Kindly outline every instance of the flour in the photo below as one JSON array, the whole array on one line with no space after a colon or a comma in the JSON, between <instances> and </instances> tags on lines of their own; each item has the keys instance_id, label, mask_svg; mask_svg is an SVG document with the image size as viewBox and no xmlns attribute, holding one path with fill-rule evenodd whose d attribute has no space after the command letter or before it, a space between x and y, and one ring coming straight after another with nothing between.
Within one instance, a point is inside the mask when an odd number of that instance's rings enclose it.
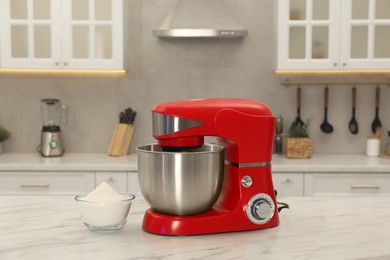
<instances>
[{"instance_id":1,"label":"flour","mask_svg":"<svg viewBox=\"0 0 390 260\"><path fill-rule=\"evenodd\" d=\"M96 202L113 202L120 201L126 199L126 197L122 195L115 190L106 182L102 182L96 189L91 192L85 197L83 198L85 201Z\"/></svg>"},{"instance_id":2,"label":"flour","mask_svg":"<svg viewBox=\"0 0 390 260\"><path fill-rule=\"evenodd\" d=\"M83 222L92 230L113 230L120 229L127 221L126 219L128 215L132 202L136 196L129 194L121 194L114 190L107 182L102 182L97 188L84 197L77 199L79 208L81 212Z\"/></svg>"}]
</instances>

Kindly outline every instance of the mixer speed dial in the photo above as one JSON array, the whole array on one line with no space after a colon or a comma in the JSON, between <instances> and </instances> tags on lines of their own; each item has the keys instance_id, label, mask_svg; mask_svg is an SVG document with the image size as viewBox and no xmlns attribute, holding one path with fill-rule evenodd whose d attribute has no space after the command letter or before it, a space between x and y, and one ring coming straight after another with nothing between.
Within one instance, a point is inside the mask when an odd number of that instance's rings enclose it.
<instances>
[{"instance_id":1,"label":"mixer speed dial","mask_svg":"<svg viewBox=\"0 0 390 260\"><path fill-rule=\"evenodd\" d=\"M269 195L262 193L260 193L253 196L248 203L246 207L246 211L247 215L251 222L252 222L256 224L264 224L268 222L273 216L275 212L275 205L272 199Z\"/></svg>"}]
</instances>

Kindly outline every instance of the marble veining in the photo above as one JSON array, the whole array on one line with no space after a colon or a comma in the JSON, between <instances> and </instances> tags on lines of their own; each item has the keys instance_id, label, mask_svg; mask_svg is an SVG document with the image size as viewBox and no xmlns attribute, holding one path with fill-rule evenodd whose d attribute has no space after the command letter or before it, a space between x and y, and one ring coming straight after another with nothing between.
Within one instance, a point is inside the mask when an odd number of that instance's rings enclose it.
<instances>
[{"instance_id":1,"label":"marble veining","mask_svg":"<svg viewBox=\"0 0 390 260\"><path fill-rule=\"evenodd\" d=\"M390 220L390 197L350 197L346 198L320 197L285 198L284 202L289 203L291 208L280 213L280 226L271 229L221 234L173 237L155 235L144 232L141 227L143 215L148 206L142 198L137 198L134 203L126 225L122 230L111 233L100 233L89 231L82 223L73 197L65 196L36 196L32 197L20 196L0 196L0 260L15 259L169 259L311 259L390 259Z\"/></svg>"}]
</instances>

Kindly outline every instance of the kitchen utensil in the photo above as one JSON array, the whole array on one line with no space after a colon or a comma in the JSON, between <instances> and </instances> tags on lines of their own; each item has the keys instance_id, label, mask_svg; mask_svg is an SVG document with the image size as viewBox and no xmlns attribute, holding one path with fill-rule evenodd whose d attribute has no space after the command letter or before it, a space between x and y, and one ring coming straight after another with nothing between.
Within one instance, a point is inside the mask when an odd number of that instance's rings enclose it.
<instances>
[{"instance_id":1,"label":"kitchen utensil","mask_svg":"<svg viewBox=\"0 0 390 260\"><path fill-rule=\"evenodd\" d=\"M375 133L377 128L380 127L382 127L382 124L379 118L379 114L380 96L380 87L378 86L376 87L375 104L375 117L371 127L372 128L372 132Z\"/></svg>"},{"instance_id":2,"label":"kitchen utensil","mask_svg":"<svg viewBox=\"0 0 390 260\"><path fill-rule=\"evenodd\" d=\"M137 114L136 111L132 111L130 115L129 122L129 124L133 125L135 120L136 114Z\"/></svg>"},{"instance_id":3,"label":"kitchen utensil","mask_svg":"<svg viewBox=\"0 0 390 260\"><path fill-rule=\"evenodd\" d=\"M153 109L153 136L157 139L158 144L138 146L138 173L141 191L152 207L145 212L142 228L147 232L164 235L185 235L204 234L268 228L279 225L278 209L272 180L270 163L272 156L275 118L270 110L260 102L250 100L217 98L181 101L158 104ZM218 145L204 144L204 136L217 136ZM235 127L239 125L252 127Z\"/></svg>"},{"instance_id":4,"label":"kitchen utensil","mask_svg":"<svg viewBox=\"0 0 390 260\"><path fill-rule=\"evenodd\" d=\"M124 123L125 114L122 110L119 115L119 123Z\"/></svg>"},{"instance_id":5,"label":"kitchen utensil","mask_svg":"<svg viewBox=\"0 0 390 260\"><path fill-rule=\"evenodd\" d=\"M301 110L301 89L298 85L297 92L297 115L295 120L292 125L295 126L300 126L304 125L304 123L301 118L300 114Z\"/></svg>"},{"instance_id":6,"label":"kitchen utensil","mask_svg":"<svg viewBox=\"0 0 390 260\"><path fill-rule=\"evenodd\" d=\"M352 89L352 118L349 123L349 129L352 134L357 134L358 132L358 125L357 121L355 117L356 103L356 88L355 85Z\"/></svg>"},{"instance_id":7,"label":"kitchen utensil","mask_svg":"<svg viewBox=\"0 0 390 260\"><path fill-rule=\"evenodd\" d=\"M378 127L376 130L374 135L368 137L368 139L380 139L381 137L382 131L382 127Z\"/></svg>"},{"instance_id":8,"label":"kitchen utensil","mask_svg":"<svg viewBox=\"0 0 390 260\"><path fill-rule=\"evenodd\" d=\"M326 86L324 90L324 120L320 127L323 132L327 134L332 133L334 129L332 125L328 122L327 117L328 110L328 106L329 90L327 86Z\"/></svg>"},{"instance_id":9,"label":"kitchen utensil","mask_svg":"<svg viewBox=\"0 0 390 260\"><path fill-rule=\"evenodd\" d=\"M173 215L193 215L203 213L209 210L214 204L218 198L221 191L224 173L224 156L225 148L222 146L206 144L198 148L188 150L184 153L164 152L160 146L156 144L138 146L138 168L141 173L139 176L139 180L141 191L153 210L161 213ZM180 185L177 184L180 179Z\"/></svg>"},{"instance_id":10,"label":"kitchen utensil","mask_svg":"<svg viewBox=\"0 0 390 260\"><path fill-rule=\"evenodd\" d=\"M374 135L376 139L380 139L381 137L382 131L382 127L378 127L377 129L376 127L375 134L376 135Z\"/></svg>"},{"instance_id":11,"label":"kitchen utensil","mask_svg":"<svg viewBox=\"0 0 390 260\"><path fill-rule=\"evenodd\" d=\"M131 115L131 114L133 110L129 107L130 108L126 108L125 111L124 122L125 124L129 124L130 119Z\"/></svg>"},{"instance_id":12,"label":"kitchen utensil","mask_svg":"<svg viewBox=\"0 0 390 260\"><path fill-rule=\"evenodd\" d=\"M136 116L136 111L129 107L130 108L126 108L124 111L120 112L119 119L119 123L128 124L133 124Z\"/></svg>"},{"instance_id":13,"label":"kitchen utensil","mask_svg":"<svg viewBox=\"0 0 390 260\"><path fill-rule=\"evenodd\" d=\"M43 125L41 133L41 140L40 144L37 149L40 154L45 157L51 157L62 156L64 153L63 141L62 143L60 124L61 125L65 124L67 120L67 107L61 103L59 99L47 98L41 100L41 109L42 123Z\"/></svg>"}]
</instances>

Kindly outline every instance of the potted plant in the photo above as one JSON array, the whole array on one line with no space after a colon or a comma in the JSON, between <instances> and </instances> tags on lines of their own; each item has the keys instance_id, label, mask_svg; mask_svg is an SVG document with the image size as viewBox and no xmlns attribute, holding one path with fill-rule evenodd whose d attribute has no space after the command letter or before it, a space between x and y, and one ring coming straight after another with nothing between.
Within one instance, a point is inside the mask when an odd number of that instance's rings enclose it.
<instances>
[{"instance_id":1,"label":"potted plant","mask_svg":"<svg viewBox=\"0 0 390 260\"><path fill-rule=\"evenodd\" d=\"M7 129L2 126L0 126L0 155L2 152L2 148L4 140L5 141L10 137L11 133Z\"/></svg>"},{"instance_id":2,"label":"potted plant","mask_svg":"<svg viewBox=\"0 0 390 260\"><path fill-rule=\"evenodd\" d=\"M288 134L285 140L285 149L287 158L311 158L312 152L312 141L309 137L308 129L309 127L309 120L305 123L301 124L297 123L293 123L289 129Z\"/></svg>"}]
</instances>

